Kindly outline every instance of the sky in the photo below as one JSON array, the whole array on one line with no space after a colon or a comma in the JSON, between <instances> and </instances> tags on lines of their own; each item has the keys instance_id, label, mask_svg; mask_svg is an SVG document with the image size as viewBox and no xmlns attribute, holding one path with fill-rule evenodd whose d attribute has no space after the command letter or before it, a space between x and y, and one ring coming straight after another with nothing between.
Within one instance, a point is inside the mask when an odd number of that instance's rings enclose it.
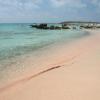
<instances>
[{"instance_id":1,"label":"sky","mask_svg":"<svg viewBox=\"0 0 100 100\"><path fill-rule=\"evenodd\" d=\"M100 23L100 0L0 0L0 23L22 23L45 22L54 22L71 21L99 21Z\"/></svg>"}]
</instances>

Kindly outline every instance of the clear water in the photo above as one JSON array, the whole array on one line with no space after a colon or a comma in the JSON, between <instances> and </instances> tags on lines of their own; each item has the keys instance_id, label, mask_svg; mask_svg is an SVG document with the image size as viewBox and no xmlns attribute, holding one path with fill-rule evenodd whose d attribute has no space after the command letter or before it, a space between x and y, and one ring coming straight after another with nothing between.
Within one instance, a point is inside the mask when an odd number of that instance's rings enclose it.
<instances>
[{"instance_id":1,"label":"clear water","mask_svg":"<svg viewBox=\"0 0 100 100\"><path fill-rule=\"evenodd\" d=\"M31 24L0 24L0 61L10 58L17 56L18 56L31 52L33 52L38 49L42 47L48 46L48 45L59 42L63 40L68 40L68 41L76 39L81 37L87 35L85 32L78 30L41 30L33 28L32 29L29 25Z\"/></svg>"},{"instance_id":2,"label":"clear water","mask_svg":"<svg viewBox=\"0 0 100 100\"><path fill-rule=\"evenodd\" d=\"M43 52L45 49L48 50L48 46L50 48L54 45L61 43L68 43L76 40L80 38L88 35L89 34L81 30L41 30L33 28L30 27L30 24L0 24L0 81L3 80L9 80L10 74L11 73L14 71L14 73L21 73L23 72L25 68L23 68L23 64L20 63L20 60L27 57L27 54L29 58L31 54L33 58L35 52L39 54ZM43 50L40 49L43 48ZM16 66L13 66L14 65Z\"/></svg>"}]
</instances>

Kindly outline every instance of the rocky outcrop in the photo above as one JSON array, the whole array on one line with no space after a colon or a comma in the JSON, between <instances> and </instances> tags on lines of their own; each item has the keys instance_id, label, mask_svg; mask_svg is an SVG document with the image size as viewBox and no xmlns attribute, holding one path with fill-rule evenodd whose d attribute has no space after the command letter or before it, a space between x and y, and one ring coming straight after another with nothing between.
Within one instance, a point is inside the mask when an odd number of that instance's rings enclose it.
<instances>
[{"instance_id":1,"label":"rocky outcrop","mask_svg":"<svg viewBox=\"0 0 100 100\"><path fill-rule=\"evenodd\" d=\"M71 29L67 26L63 25L62 26L52 25L48 27L48 25L46 24L40 24L38 25L36 24L32 25L29 25L33 28L42 29L47 30L45 29L56 30L67 29Z\"/></svg>"}]
</instances>

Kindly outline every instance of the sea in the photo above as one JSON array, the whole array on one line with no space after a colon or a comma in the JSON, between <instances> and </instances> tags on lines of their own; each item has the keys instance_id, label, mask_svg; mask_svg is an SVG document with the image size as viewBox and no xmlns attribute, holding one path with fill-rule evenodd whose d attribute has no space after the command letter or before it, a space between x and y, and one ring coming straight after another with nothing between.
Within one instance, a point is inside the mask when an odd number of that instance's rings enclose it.
<instances>
[{"instance_id":1,"label":"sea","mask_svg":"<svg viewBox=\"0 0 100 100\"><path fill-rule=\"evenodd\" d=\"M61 42L68 43L69 43L76 40L88 35L89 35L88 33L82 30L78 29L74 29L58 30L44 30L32 28L30 25L33 23L8 23L10 24L2 23L4 24L0 24L0 72L1 72L7 68L3 66L6 65L7 62L11 63L10 60L11 59L15 59L16 57L20 57L20 56L33 53L37 51L41 50L41 48L44 48L49 46L54 45ZM10 70L10 66L8 66L9 64L7 65ZM42 51L41 52L42 54Z\"/></svg>"}]
</instances>

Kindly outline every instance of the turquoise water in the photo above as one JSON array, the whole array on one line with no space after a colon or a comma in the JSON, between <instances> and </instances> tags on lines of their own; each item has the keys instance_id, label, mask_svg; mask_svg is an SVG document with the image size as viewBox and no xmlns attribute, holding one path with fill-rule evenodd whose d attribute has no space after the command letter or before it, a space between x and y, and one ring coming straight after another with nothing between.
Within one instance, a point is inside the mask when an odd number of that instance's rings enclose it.
<instances>
[{"instance_id":1,"label":"turquoise water","mask_svg":"<svg viewBox=\"0 0 100 100\"><path fill-rule=\"evenodd\" d=\"M18 56L26 54L30 52L34 52L36 50L40 50L38 49L46 46L50 46L48 45L52 44L62 41L62 40L71 41L73 40L84 36L87 35L85 32L78 30L41 30L33 28L32 29L29 25L31 24L0 24L0 61Z\"/></svg>"}]
</instances>

